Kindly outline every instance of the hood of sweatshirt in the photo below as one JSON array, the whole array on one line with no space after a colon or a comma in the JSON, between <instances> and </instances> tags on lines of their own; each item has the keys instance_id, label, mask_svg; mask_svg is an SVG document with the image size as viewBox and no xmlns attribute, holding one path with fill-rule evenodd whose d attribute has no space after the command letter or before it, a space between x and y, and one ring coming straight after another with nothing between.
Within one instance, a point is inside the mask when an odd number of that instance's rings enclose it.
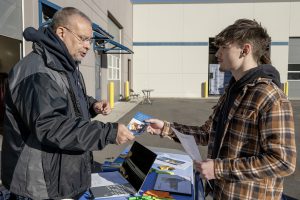
<instances>
[{"instance_id":1,"label":"hood of sweatshirt","mask_svg":"<svg viewBox=\"0 0 300 200\"><path fill-rule=\"evenodd\" d=\"M234 78L231 79L230 84L230 85L234 83L235 83L235 87L234 85L235 90L239 90L245 86L245 85L250 83L257 79L258 78L267 78L271 79L273 83L275 83L280 89L281 87L280 75L276 68L269 64L264 64L247 71L249 72L242 77L242 78L237 81L236 82Z\"/></svg>"},{"instance_id":2,"label":"hood of sweatshirt","mask_svg":"<svg viewBox=\"0 0 300 200\"><path fill-rule=\"evenodd\" d=\"M62 65L62 66L58 63L54 66L57 70L62 70L64 69L59 69L59 67L63 67L65 70L70 71L74 71L76 68L77 64L71 56L66 46L63 42L53 31L50 27L43 27L38 30L32 27L29 27L24 30L23 35L26 40L26 41L30 41L42 48L45 49L57 59Z\"/></svg>"}]
</instances>

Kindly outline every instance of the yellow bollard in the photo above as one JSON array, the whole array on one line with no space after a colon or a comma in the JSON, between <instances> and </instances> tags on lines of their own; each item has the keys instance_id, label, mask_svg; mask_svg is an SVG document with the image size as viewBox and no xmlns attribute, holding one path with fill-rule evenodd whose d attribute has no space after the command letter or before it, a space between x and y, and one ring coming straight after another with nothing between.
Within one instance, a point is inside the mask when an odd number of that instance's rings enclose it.
<instances>
[{"instance_id":1,"label":"yellow bollard","mask_svg":"<svg viewBox=\"0 0 300 200\"><path fill-rule=\"evenodd\" d=\"M288 95L288 82L289 81L285 82L284 87L284 92L287 97Z\"/></svg>"},{"instance_id":2,"label":"yellow bollard","mask_svg":"<svg viewBox=\"0 0 300 200\"><path fill-rule=\"evenodd\" d=\"M129 100L129 81L126 81L125 84L125 93L124 91L125 95L125 99L128 100Z\"/></svg>"},{"instance_id":3,"label":"yellow bollard","mask_svg":"<svg viewBox=\"0 0 300 200\"><path fill-rule=\"evenodd\" d=\"M205 82L204 85L205 83L204 90L204 97L207 98L208 96L208 83L206 80Z\"/></svg>"},{"instance_id":4,"label":"yellow bollard","mask_svg":"<svg viewBox=\"0 0 300 200\"><path fill-rule=\"evenodd\" d=\"M112 80L109 84L109 101L111 108L114 108L114 83Z\"/></svg>"}]
</instances>

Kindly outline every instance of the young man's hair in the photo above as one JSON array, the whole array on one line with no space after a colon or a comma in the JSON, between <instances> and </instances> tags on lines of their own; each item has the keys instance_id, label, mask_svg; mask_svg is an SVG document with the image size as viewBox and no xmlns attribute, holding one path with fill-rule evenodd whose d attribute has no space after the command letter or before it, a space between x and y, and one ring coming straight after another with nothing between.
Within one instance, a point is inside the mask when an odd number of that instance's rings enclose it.
<instances>
[{"instance_id":1,"label":"young man's hair","mask_svg":"<svg viewBox=\"0 0 300 200\"><path fill-rule=\"evenodd\" d=\"M89 17L79 10L73 7L66 7L56 12L53 17L51 24L52 29L55 30L60 26L65 26L70 24L71 23L70 21L72 17L72 16L76 15L81 17L85 19L92 24L92 23Z\"/></svg>"},{"instance_id":2,"label":"young man's hair","mask_svg":"<svg viewBox=\"0 0 300 200\"><path fill-rule=\"evenodd\" d=\"M218 47L230 44L234 42L241 46L247 43L251 43L253 50L253 57L257 60L258 64L271 64L270 55L270 47L271 39L267 32L267 30L261 26L262 25L254 20L244 19L239 19L233 24L227 27L222 31L215 37L215 45Z\"/></svg>"}]
</instances>

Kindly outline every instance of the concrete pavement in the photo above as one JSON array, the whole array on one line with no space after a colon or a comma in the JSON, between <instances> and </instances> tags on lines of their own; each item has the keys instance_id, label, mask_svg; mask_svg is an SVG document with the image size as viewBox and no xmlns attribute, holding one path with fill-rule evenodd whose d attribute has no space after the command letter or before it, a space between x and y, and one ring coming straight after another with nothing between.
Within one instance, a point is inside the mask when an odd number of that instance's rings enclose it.
<instances>
[{"instance_id":1,"label":"concrete pavement","mask_svg":"<svg viewBox=\"0 0 300 200\"><path fill-rule=\"evenodd\" d=\"M107 116L99 115L94 118L93 119L93 120L97 120L101 121L105 123L108 122L115 122L119 120L121 118L126 114L129 112L140 103L142 99L136 99L138 100L126 101L115 102L114 108L113 108L111 113L108 115Z\"/></svg>"}]
</instances>

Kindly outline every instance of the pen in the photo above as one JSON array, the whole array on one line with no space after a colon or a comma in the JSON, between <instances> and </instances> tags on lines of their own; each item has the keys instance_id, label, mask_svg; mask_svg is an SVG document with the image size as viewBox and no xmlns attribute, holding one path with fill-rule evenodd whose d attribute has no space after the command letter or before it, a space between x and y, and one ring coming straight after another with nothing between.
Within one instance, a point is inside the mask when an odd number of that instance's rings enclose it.
<instances>
[{"instance_id":1,"label":"pen","mask_svg":"<svg viewBox=\"0 0 300 200\"><path fill-rule=\"evenodd\" d=\"M147 125L154 124L156 123L151 122L147 122L144 120L143 122Z\"/></svg>"},{"instance_id":2,"label":"pen","mask_svg":"<svg viewBox=\"0 0 300 200\"><path fill-rule=\"evenodd\" d=\"M207 182L211 189L213 189L211 185L209 180L207 180Z\"/></svg>"}]
</instances>

